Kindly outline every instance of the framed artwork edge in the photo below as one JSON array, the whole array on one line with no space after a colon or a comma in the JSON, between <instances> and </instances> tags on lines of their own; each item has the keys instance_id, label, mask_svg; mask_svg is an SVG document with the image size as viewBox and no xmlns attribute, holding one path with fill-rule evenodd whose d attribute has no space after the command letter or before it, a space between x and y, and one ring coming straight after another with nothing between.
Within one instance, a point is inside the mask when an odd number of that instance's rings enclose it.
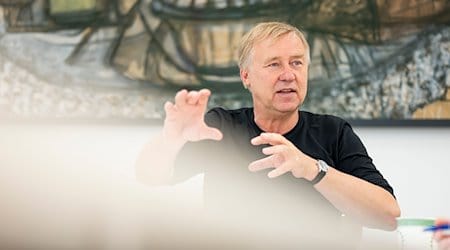
<instances>
[{"instance_id":1,"label":"framed artwork edge","mask_svg":"<svg viewBox=\"0 0 450 250\"><path fill-rule=\"evenodd\" d=\"M0 120L0 125L48 125L101 125L122 126L126 125L133 126L163 126L163 118L137 118L133 119L113 118L43 118L21 117L7 117ZM450 128L450 119L397 119L399 120L391 119L350 119L342 118L345 120L353 127L435 127Z\"/></svg>"},{"instance_id":2,"label":"framed artwork edge","mask_svg":"<svg viewBox=\"0 0 450 250\"><path fill-rule=\"evenodd\" d=\"M397 119L399 120L393 119L346 119L353 127L450 127L450 119Z\"/></svg>"}]
</instances>

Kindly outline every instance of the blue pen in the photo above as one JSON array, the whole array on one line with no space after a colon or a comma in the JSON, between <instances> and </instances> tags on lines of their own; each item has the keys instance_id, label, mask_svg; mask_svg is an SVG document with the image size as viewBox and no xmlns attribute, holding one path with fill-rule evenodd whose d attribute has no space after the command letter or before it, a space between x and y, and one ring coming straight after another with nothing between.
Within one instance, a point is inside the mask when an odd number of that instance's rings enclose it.
<instances>
[{"instance_id":1,"label":"blue pen","mask_svg":"<svg viewBox=\"0 0 450 250\"><path fill-rule=\"evenodd\" d=\"M424 231L431 232L442 231L446 231L450 229L450 224L442 224L442 225L426 227L424 230Z\"/></svg>"}]
</instances>

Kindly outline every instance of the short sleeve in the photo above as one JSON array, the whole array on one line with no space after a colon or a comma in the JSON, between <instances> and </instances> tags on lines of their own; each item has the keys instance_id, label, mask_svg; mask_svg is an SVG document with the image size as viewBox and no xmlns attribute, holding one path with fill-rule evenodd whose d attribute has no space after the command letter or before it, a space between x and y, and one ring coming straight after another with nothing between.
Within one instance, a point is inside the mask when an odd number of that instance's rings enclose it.
<instances>
[{"instance_id":1,"label":"short sleeve","mask_svg":"<svg viewBox=\"0 0 450 250\"><path fill-rule=\"evenodd\" d=\"M394 196L393 189L379 171L378 171L373 163L372 158L368 155L367 151L359 137L354 132L350 125L345 121L340 134L338 144L338 158L337 167L342 171L346 173L365 180L371 183L381 187L386 190Z\"/></svg>"}]
</instances>

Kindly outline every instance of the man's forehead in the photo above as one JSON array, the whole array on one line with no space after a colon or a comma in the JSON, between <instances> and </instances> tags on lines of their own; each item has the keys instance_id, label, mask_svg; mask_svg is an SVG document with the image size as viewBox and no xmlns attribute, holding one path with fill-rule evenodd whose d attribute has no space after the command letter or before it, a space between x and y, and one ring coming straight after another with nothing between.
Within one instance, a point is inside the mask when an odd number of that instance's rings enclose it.
<instances>
[{"instance_id":1,"label":"man's forehead","mask_svg":"<svg viewBox=\"0 0 450 250\"><path fill-rule=\"evenodd\" d=\"M264 58L269 59L274 59L287 56L291 58L301 58L305 57L305 47L300 39L298 39L298 42L294 48L290 48L285 50L275 49L267 49L263 50L261 49L254 52L258 52L262 54ZM262 41L261 42L266 44L260 44L266 47L271 47L275 45L279 40L279 38L270 38L265 41L266 42Z\"/></svg>"},{"instance_id":2,"label":"man's forehead","mask_svg":"<svg viewBox=\"0 0 450 250\"><path fill-rule=\"evenodd\" d=\"M295 41L297 44L298 51L303 51L305 50L305 46L301 38L293 32L289 32L291 33L284 34L277 37L273 37L267 36L263 38L256 42L255 41L254 47L258 46L259 44L260 46L262 45L266 47L270 47L274 46L279 43L282 39L287 37L292 38L294 38L290 41ZM269 51L265 51L263 52L267 52Z\"/></svg>"}]
</instances>

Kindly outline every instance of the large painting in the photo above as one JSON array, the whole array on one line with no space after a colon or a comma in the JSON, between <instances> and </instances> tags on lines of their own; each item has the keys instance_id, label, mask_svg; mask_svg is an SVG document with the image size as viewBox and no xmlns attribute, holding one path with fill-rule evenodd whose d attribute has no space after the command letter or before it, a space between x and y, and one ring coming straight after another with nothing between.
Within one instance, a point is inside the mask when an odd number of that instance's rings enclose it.
<instances>
[{"instance_id":1,"label":"large painting","mask_svg":"<svg viewBox=\"0 0 450 250\"><path fill-rule=\"evenodd\" d=\"M313 112L335 114L359 124L379 125L414 124L450 125L450 2L446 0L345 0L340 1L322 0L292 0L288 1L262 0L247 1L238 0L0 0L0 117L16 119L56 119L65 118L77 120L159 120L164 116L163 103L171 99L177 90L183 88L191 89L208 88L213 91L209 105L233 108L251 105L250 95L240 82L236 60L236 48L242 35L257 22L276 20L290 23L304 30L310 45L312 62L309 71L309 87L307 99L302 108Z\"/></svg>"}]
</instances>

